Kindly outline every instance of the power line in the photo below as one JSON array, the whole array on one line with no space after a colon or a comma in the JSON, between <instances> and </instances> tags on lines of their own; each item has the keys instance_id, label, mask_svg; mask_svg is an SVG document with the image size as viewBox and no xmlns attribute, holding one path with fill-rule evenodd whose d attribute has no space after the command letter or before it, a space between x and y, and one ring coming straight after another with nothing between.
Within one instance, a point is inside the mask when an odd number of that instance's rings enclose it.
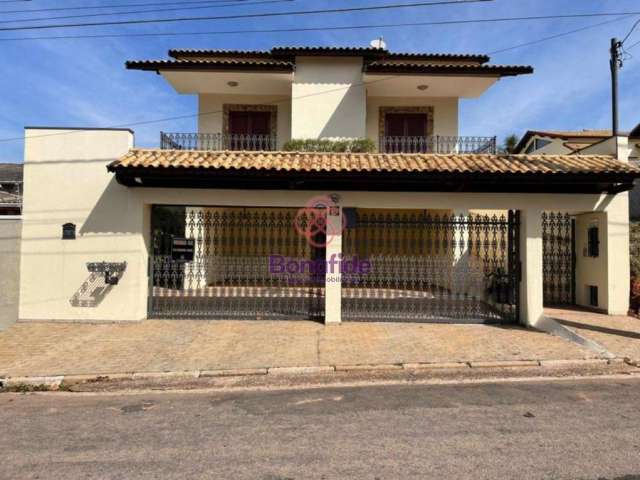
<instances>
[{"instance_id":1,"label":"power line","mask_svg":"<svg viewBox=\"0 0 640 480\"><path fill-rule=\"evenodd\" d=\"M352 30L431 26L441 26L465 24L533 21L566 18L609 16L627 17L640 15L640 11L636 12L580 14L559 16L555 15L543 16L515 17L505 17L482 19L454 20L422 22L375 24L340 26L302 27L246 30L248 29L183 32L160 32L138 33L108 34L64 35L28 37L10 37L0 38L0 42L7 41L52 40L136 37L186 36L203 35L224 35L247 34L305 32L316 31L329 31ZM572 31L565 34L573 33Z\"/></svg>"},{"instance_id":2,"label":"power line","mask_svg":"<svg viewBox=\"0 0 640 480\"><path fill-rule=\"evenodd\" d=\"M30 22L38 22L43 21L76 18L97 17L121 15L126 15L167 12L202 9L222 8L253 5L292 2L296 0L260 0L258 1L244 1L241 3L217 3L209 5L203 5L188 7L180 7L161 9L141 10L117 12L106 12L89 14L75 15L68 15L51 17L6 20L0 21L0 24L4 24Z\"/></svg>"},{"instance_id":3,"label":"power line","mask_svg":"<svg viewBox=\"0 0 640 480\"><path fill-rule=\"evenodd\" d=\"M192 4L217 3L225 3L230 2L241 3L248 0L199 0L197 1L175 2L177 1L133 4L120 4L98 5L93 6L89 5L70 7L56 7L36 9L18 10L6 10L0 11L0 14L31 13L36 13L52 11L86 10L91 9L123 8L142 7L150 7L181 4L182 5Z\"/></svg>"},{"instance_id":4,"label":"power line","mask_svg":"<svg viewBox=\"0 0 640 480\"><path fill-rule=\"evenodd\" d=\"M324 90L320 92L311 93L294 97L288 97L272 101L264 102L264 105L275 105L294 100L328 94L356 87L363 87L397 78L397 76L390 76L368 82L360 82L328 90ZM223 110L212 111L181 115L159 119L147 120L116 125L112 125L107 127L98 127L109 129L128 128L137 126L154 124L177 120L181 120L191 118L196 118L203 116L223 113ZM36 138L65 135L69 135L81 132L83 130L76 130L69 132L64 132L34 135L29 136L29 138ZM0 138L0 143L24 140L24 137Z\"/></svg>"},{"instance_id":5,"label":"power line","mask_svg":"<svg viewBox=\"0 0 640 480\"><path fill-rule=\"evenodd\" d=\"M196 118L202 116L222 113L221 109L216 111L204 112L168 117L160 119L148 120L112 126L106 128L122 128L140 126L190 118ZM510 50L554 39L588 29L619 21L626 19L626 17L596 24L546 37L533 41L498 50L490 53L493 54ZM354 86L367 86L372 84L397 78L397 76L391 76L369 82L361 82L357 84L326 91L295 97L269 102L266 104L276 104L284 102L288 102L294 98L296 99L313 96L322 95ZM65 132L37 135L30 136L30 138L34 138L73 134L79 132L74 131L70 132ZM23 141L24 137L12 137L0 139L0 143L5 143L13 141ZM639 41L627 48L631 49L640 44ZM323 28L317 27L321 30L327 30L327 27Z\"/></svg>"},{"instance_id":6,"label":"power line","mask_svg":"<svg viewBox=\"0 0 640 480\"><path fill-rule=\"evenodd\" d=\"M199 112L195 114L189 114L165 118L135 122L107 127L108 128L123 128L147 125L191 118L196 118L207 115L222 113L221 109L209 112ZM267 104L275 104L287 102L293 99L303 98L331 93L355 86L367 86L372 84L390 80L399 77L395 76L391 76L369 82L360 82L356 84L345 87L340 87L331 90L278 100L271 102L267 102ZM581 29L577 29L552 36L542 38L538 40L505 48L498 51L492 52L493 53L506 51L557 38L581 31L617 21L623 20L625 18L618 18L610 21L588 26ZM72 134L78 132L62 132L60 133L55 133L29 136L33 138ZM0 143L5 143L13 141L22 141L25 137L1 138ZM632 45L630 49L640 43Z\"/></svg>"},{"instance_id":7,"label":"power line","mask_svg":"<svg viewBox=\"0 0 640 480\"><path fill-rule=\"evenodd\" d=\"M291 11L285 12L272 12L238 15L193 17L171 18L140 20L131 20L67 24L40 25L34 26L0 28L0 31L11 31L53 29L62 28L74 28L104 26L143 24L172 23L190 21L200 21L227 20L289 16L311 15L318 14L343 13L366 11L373 11L388 10L402 8L410 8L445 5L474 3L491 2L494 0L438 0L440 1L419 2L404 4L392 4L373 6L338 8L322 10Z\"/></svg>"},{"instance_id":8,"label":"power line","mask_svg":"<svg viewBox=\"0 0 640 480\"><path fill-rule=\"evenodd\" d=\"M626 42L631 35L635 29L640 23L640 20L636 21L630 30L621 42L623 44Z\"/></svg>"},{"instance_id":9,"label":"power line","mask_svg":"<svg viewBox=\"0 0 640 480\"><path fill-rule=\"evenodd\" d=\"M566 36L583 31L618 22L629 19L625 16L602 22L586 26L576 29L545 37L532 41L497 50L486 53L489 55L493 55L516 49L541 43L550 40Z\"/></svg>"}]
</instances>

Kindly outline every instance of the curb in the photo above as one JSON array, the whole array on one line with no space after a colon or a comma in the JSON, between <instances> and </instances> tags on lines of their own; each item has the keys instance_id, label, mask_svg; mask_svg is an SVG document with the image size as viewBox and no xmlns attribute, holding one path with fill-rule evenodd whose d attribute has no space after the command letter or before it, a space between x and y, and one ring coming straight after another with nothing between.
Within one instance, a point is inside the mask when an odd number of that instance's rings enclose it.
<instances>
[{"instance_id":1,"label":"curb","mask_svg":"<svg viewBox=\"0 0 640 480\"><path fill-rule=\"evenodd\" d=\"M435 369L450 369L465 368L469 368L469 364L462 362L445 362L441 363L405 363L401 365L406 370L412 370Z\"/></svg>"},{"instance_id":2,"label":"curb","mask_svg":"<svg viewBox=\"0 0 640 480\"><path fill-rule=\"evenodd\" d=\"M268 373L267 368L255 368L253 369L231 369L209 370L201 371L199 376L204 378L211 377L218 377L241 376L261 375L265 375Z\"/></svg>"},{"instance_id":3,"label":"curb","mask_svg":"<svg viewBox=\"0 0 640 480\"><path fill-rule=\"evenodd\" d=\"M380 364L360 364L348 365L273 367L257 368L180 371L89 374L6 377L0 377L0 388L27 386L36 387L47 387L52 390L58 390L62 384L68 386L79 384L115 380L191 380L200 378L273 375L333 374L338 372L395 371L419 371L453 369L498 369L523 367L528 369L533 367L544 368L561 368L615 365L627 365L640 368L640 361L619 357L611 359L584 359L488 361Z\"/></svg>"},{"instance_id":4,"label":"curb","mask_svg":"<svg viewBox=\"0 0 640 480\"><path fill-rule=\"evenodd\" d=\"M541 362L537 360L518 360L514 361L474 361L468 363L471 368L502 368L525 367L539 367Z\"/></svg>"},{"instance_id":5,"label":"curb","mask_svg":"<svg viewBox=\"0 0 640 480\"><path fill-rule=\"evenodd\" d=\"M311 366L307 367L274 367L268 368L268 374L275 375L304 374L331 373L335 372L336 367L330 366Z\"/></svg>"},{"instance_id":6,"label":"curb","mask_svg":"<svg viewBox=\"0 0 640 480\"><path fill-rule=\"evenodd\" d=\"M357 364L355 365L337 365L334 367L336 372L365 371L378 371L399 370L403 370L403 364Z\"/></svg>"}]
</instances>

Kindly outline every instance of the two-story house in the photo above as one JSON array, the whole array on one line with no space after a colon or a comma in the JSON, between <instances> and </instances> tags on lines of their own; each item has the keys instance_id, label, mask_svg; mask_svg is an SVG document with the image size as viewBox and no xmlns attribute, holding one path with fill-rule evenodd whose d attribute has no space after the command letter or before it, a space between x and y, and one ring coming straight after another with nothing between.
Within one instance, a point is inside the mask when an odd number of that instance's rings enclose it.
<instances>
[{"instance_id":1,"label":"two-story house","mask_svg":"<svg viewBox=\"0 0 640 480\"><path fill-rule=\"evenodd\" d=\"M513 323L533 325L542 317L544 303L580 304L613 313L626 313L629 295L627 193L640 172L612 152L596 155L499 155L491 131L484 137L459 137L459 99L478 97L507 77L533 73L530 66L492 65L486 55L392 53L382 48L323 47L280 47L265 51L171 50L169 60L128 61L127 69L157 72L180 94L198 95L198 132L160 133L160 148L136 148L130 130L26 129L21 314L22 319L140 320L145 318L316 319L330 323L350 320Z\"/></svg>"}]
</instances>

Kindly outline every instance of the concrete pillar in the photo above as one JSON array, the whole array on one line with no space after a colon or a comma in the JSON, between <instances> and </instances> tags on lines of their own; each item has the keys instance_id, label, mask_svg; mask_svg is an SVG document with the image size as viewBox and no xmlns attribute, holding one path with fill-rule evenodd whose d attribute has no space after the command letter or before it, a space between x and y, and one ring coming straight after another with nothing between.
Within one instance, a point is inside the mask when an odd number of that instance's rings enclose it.
<instances>
[{"instance_id":1,"label":"concrete pillar","mask_svg":"<svg viewBox=\"0 0 640 480\"><path fill-rule=\"evenodd\" d=\"M341 323L341 296L342 292L340 266L342 255L342 207L329 207L327 210L327 238L326 253L327 271L325 279L325 324Z\"/></svg>"},{"instance_id":2,"label":"concrete pillar","mask_svg":"<svg viewBox=\"0 0 640 480\"><path fill-rule=\"evenodd\" d=\"M543 253L541 209L532 208L520 211L520 252L522 271L522 278L520 286L520 310L521 324L534 328L543 316Z\"/></svg>"},{"instance_id":3,"label":"concrete pillar","mask_svg":"<svg viewBox=\"0 0 640 480\"><path fill-rule=\"evenodd\" d=\"M600 239L601 254L606 254L607 281L605 298L607 313L611 315L627 315L629 308L630 287L629 232L629 213L628 192L614 195L606 209L606 224Z\"/></svg>"}]
</instances>

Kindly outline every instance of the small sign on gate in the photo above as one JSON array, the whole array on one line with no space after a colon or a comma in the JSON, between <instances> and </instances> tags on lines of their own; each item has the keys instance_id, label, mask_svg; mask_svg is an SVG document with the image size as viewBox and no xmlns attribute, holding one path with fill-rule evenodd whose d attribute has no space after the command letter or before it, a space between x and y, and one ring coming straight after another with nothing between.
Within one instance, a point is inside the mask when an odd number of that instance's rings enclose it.
<instances>
[{"instance_id":1,"label":"small sign on gate","mask_svg":"<svg viewBox=\"0 0 640 480\"><path fill-rule=\"evenodd\" d=\"M189 262L193 261L194 257L195 245L195 239L179 238L175 237L172 239L171 250L171 256L173 261L182 262Z\"/></svg>"}]
</instances>

